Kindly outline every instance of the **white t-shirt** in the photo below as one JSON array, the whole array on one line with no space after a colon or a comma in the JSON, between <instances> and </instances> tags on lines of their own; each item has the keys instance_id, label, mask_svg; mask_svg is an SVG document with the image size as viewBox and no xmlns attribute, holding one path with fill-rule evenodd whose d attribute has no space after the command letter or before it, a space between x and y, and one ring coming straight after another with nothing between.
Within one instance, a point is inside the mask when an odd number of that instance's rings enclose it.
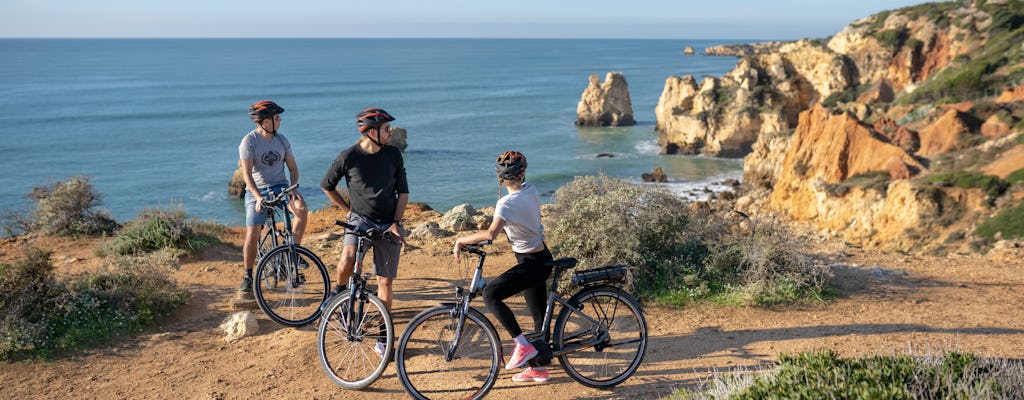
<instances>
[{"instance_id":1,"label":"white t-shirt","mask_svg":"<svg viewBox=\"0 0 1024 400\"><path fill-rule=\"evenodd\" d=\"M544 238L541 220L539 195L535 187L527 182L520 190L506 195L499 199L495 207L495 218L503 219L506 223L504 229L512 245L513 250L518 253L526 253L541 246Z\"/></svg>"}]
</instances>

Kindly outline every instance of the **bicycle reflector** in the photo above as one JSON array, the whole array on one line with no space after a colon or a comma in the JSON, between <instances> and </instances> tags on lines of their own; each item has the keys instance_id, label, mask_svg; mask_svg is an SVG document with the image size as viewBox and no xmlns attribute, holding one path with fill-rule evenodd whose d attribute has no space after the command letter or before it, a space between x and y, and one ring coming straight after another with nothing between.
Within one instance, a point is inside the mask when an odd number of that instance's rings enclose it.
<instances>
[{"instance_id":1,"label":"bicycle reflector","mask_svg":"<svg viewBox=\"0 0 1024 400\"><path fill-rule=\"evenodd\" d=\"M596 284L615 281L620 281L624 279L626 272L626 266L622 265L615 265L613 266L608 266L582 271L576 271L571 280L572 284L579 286L583 286Z\"/></svg>"}]
</instances>

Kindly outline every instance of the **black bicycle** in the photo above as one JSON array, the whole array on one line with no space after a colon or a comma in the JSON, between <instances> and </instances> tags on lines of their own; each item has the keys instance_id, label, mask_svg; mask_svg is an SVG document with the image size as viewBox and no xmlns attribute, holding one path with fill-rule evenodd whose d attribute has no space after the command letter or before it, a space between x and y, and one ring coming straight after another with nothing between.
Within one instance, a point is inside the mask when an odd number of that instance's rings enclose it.
<instances>
[{"instance_id":1,"label":"black bicycle","mask_svg":"<svg viewBox=\"0 0 1024 400\"><path fill-rule=\"evenodd\" d=\"M375 239L391 239L391 233L375 229L363 230L337 220L338 225L345 227L347 232L357 236L356 259L353 273L349 279L347 290L334 296L325 306L317 335L318 353L322 369L334 383L346 389L355 390L365 388L381 376L391 359L395 333L390 313L383 302L366 283L373 277L369 273L362 275L363 259ZM385 349L380 355L374 351L377 342L384 343Z\"/></svg>"},{"instance_id":2,"label":"black bicycle","mask_svg":"<svg viewBox=\"0 0 1024 400\"><path fill-rule=\"evenodd\" d=\"M260 241L257 253L257 266L254 272L253 287L254 296L261 310L277 323L292 327L304 326L316 320L320 314L319 306L326 298L329 292L330 277L320 258L312 251L294 243L290 213L286 210L288 194L299 187L294 184L279 193L273 194L262 202L267 214L265 226L266 231ZM278 214L282 214L283 226L278 228Z\"/></svg>"},{"instance_id":3,"label":"black bicycle","mask_svg":"<svg viewBox=\"0 0 1024 400\"><path fill-rule=\"evenodd\" d=\"M546 263L554 268L554 278L551 284L542 331L525 334L543 354L551 353L531 361L543 365L556 356L568 375L581 384L596 388L613 387L628 379L640 365L646 350L648 330L639 301L621 288L626 272L624 266L609 266L575 273L571 281L580 288L566 300L556 291L562 272L576 265L577 259L563 258ZM503 361L502 345L493 324L479 311L471 306L472 300L481 295L485 284L482 271L486 253L480 248L492 242L486 241L463 247L463 251L476 255L479 259L468 290L456 286L455 300L423 311L412 319L398 342L396 360L399 377L406 391L416 399L480 399L494 386ZM562 305L552 331L551 325L555 302Z\"/></svg>"}]
</instances>

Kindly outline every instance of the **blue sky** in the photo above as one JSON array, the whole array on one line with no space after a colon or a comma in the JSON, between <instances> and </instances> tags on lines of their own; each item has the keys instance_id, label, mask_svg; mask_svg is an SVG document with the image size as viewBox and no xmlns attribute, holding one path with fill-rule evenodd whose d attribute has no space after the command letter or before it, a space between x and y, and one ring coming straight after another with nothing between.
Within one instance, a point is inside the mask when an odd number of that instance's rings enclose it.
<instances>
[{"instance_id":1,"label":"blue sky","mask_svg":"<svg viewBox=\"0 0 1024 400\"><path fill-rule=\"evenodd\" d=\"M687 0L587 0L393 0L389 1L313 0L204 0L0 0L0 37L289 37L470 37L493 38L656 38L679 39L792 39L829 36L855 20L883 10L923 3L918 0L715 0L698 2Z\"/></svg>"}]
</instances>

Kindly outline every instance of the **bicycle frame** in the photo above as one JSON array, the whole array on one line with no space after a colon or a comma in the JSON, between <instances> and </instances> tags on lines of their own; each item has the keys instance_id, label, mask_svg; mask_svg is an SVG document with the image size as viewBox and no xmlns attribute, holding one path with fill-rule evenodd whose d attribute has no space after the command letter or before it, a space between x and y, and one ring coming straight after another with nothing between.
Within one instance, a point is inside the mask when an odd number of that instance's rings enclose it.
<instances>
[{"instance_id":1,"label":"bicycle frame","mask_svg":"<svg viewBox=\"0 0 1024 400\"><path fill-rule=\"evenodd\" d=\"M591 340L578 345L565 348L552 348L553 357L557 357L599 344L605 340L608 334L600 321L590 316L579 307L575 307L564 298L558 294L557 287L561 275L564 270L555 266L555 275L548 293L548 297L541 331L523 334L531 341L540 338L547 343L551 343L551 326L556 302L564 308L569 308L602 330ZM453 306L453 313L458 313L458 322L455 328L455 333L451 348L446 352L446 361L450 363L457 351L466 317L471 307L472 299L482 292L484 286L482 273L486 252L474 247L463 251L478 255L478 264L473 276L468 294L461 287L457 288L456 296L460 300ZM489 240L480 244L490 244Z\"/></svg>"},{"instance_id":2,"label":"bicycle frame","mask_svg":"<svg viewBox=\"0 0 1024 400\"><path fill-rule=\"evenodd\" d=\"M351 232L346 232L357 236L357 242L355 260L353 271L349 278L348 287L350 292L346 314L346 319L351 323L357 321L361 321L364 315L364 301L359 301L357 306L357 297L361 300L365 300L366 288L366 283L371 277L369 273L365 274L362 273L363 261L366 251L372 246L372 241L371 236L382 235L380 232L358 230L355 226L336 221L336 224L344 227ZM354 334L352 328L348 327L347 339L351 341L360 341L361 339Z\"/></svg>"}]
</instances>

